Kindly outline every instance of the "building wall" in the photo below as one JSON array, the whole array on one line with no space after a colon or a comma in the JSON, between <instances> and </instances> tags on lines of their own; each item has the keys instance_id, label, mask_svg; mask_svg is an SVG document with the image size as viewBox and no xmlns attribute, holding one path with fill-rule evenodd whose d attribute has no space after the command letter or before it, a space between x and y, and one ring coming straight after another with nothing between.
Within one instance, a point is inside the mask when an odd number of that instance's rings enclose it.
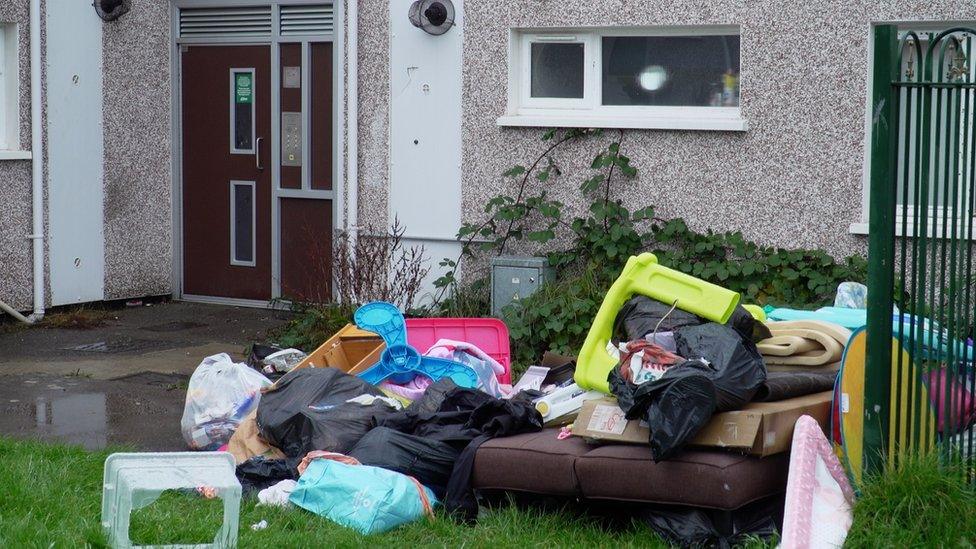
<instances>
[{"instance_id":1,"label":"building wall","mask_svg":"<svg viewBox=\"0 0 976 549\"><path fill-rule=\"evenodd\" d=\"M508 40L511 27L639 26L668 25L739 25L741 29L741 110L750 127L744 132L626 130L622 149L640 171L637 180L621 186L620 197L633 206L655 205L661 217L684 217L694 229L741 230L747 238L779 246L822 248L837 256L866 252L866 237L849 233L850 224L862 221L862 187L870 23L879 21L976 20L976 5L970 3L899 1L881 3L865 1L755 2L721 0L707 3L689 0L469 0L465 1L463 107L463 214L468 222L481 218L486 200L499 192L503 172L515 164L528 162L543 150L542 128L499 128L495 122L506 110ZM360 180L363 192L378 201L383 183L379 148L364 142L381 134L386 114L381 85L388 70L387 53L380 50L361 55L361 101L373 101L373 108L362 110L361 149L360 161L373 166L377 176ZM555 156L565 175L550 185L550 193L578 209L582 207L578 189L601 142L589 141L563 150ZM382 45L387 26L380 12L360 21L360 43ZM361 2L364 12L385 2L370 0Z\"/></svg>"},{"instance_id":2,"label":"building wall","mask_svg":"<svg viewBox=\"0 0 976 549\"><path fill-rule=\"evenodd\" d=\"M171 293L172 245L170 95L169 4L167 0L133 2L132 11L115 23L103 23L103 115L105 154L104 167L105 298L112 299ZM19 309L29 309L32 301L32 267L31 244L25 237L31 231L31 161L0 161L0 204L4 204L4 215L0 216L0 299ZM30 149L30 107L29 0L0 3L0 22L13 22L19 24L20 60L21 149Z\"/></svg>"},{"instance_id":3,"label":"building wall","mask_svg":"<svg viewBox=\"0 0 976 549\"><path fill-rule=\"evenodd\" d=\"M170 56L170 9L168 0L134 1L132 10L119 21L103 25L103 88L105 95L103 107L105 155L104 173L105 259L105 299L116 299L170 293L173 258L172 241L172 220Z\"/></svg>"},{"instance_id":4,"label":"building wall","mask_svg":"<svg viewBox=\"0 0 976 549\"><path fill-rule=\"evenodd\" d=\"M31 207L31 162L26 160L0 160L0 204L4 213L0 216L0 299L17 308L28 308L31 303L32 268L31 241L25 237L31 233L32 212ZM29 13L27 0L18 0L14 2L0 2L0 22L18 24L20 61L19 66L20 100L20 148L29 150L31 145L30 116Z\"/></svg>"}]
</instances>

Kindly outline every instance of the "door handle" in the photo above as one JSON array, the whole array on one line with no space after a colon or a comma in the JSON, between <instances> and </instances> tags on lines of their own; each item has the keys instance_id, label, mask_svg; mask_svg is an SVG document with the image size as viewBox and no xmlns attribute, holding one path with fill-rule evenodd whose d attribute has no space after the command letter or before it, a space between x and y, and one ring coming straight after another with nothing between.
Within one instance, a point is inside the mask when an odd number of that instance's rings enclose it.
<instances>
[{"instance_id":1,"label":"door handle","mask_svg":"<svg viewBox=\"0 0 976 549\"><path fill-rule=\"evenodd\" d=\"M262 137L257 137L255 143L255 166L257 170L261 171L265 170L261 163L261 143L264 138Z\"/></svg>"}]
</instances>

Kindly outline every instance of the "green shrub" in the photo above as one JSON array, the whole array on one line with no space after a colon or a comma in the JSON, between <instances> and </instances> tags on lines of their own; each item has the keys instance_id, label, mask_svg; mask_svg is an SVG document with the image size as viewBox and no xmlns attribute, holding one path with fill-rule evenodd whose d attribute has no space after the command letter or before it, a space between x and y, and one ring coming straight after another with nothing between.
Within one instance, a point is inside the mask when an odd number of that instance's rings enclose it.
<instances>
[{"instance_id":1,"label":"green shrub","mask_svg":"<svg viewBox=\"0 0 976 549\"><path fill-rule=\"evenodd\" d=\"M857 255L838 261L822 250L792 249L765 246L746 240L740 232L693 231L682 218L664 219L657 217L653 205L631 211L617 197L617 183L633 180L639 171L622 152L624 133L597 153L591 165L592 171L579 186L582 197L591 203L584 215L566 219L563 204L548 197L545 189L563 174L551 155L560 146L602 135L600 130L549 130L542 136L547 148L527 166L517 165L502 174L515 183L514 192L493 197L485 204L486 217L481 222L463 224L457 235L463 246L460 257L443 259L441 266L449 269L436 283L445 295L459 287L455 274L463 259L482 253L502 254L512 242L527 241L550 247L555 242L569 242L568 246L548 253L549 263L557 269L557 280L504 312L510 330L516 359L523 364L536 363L545 349L574 355L582 344L605 293L621 271L630 256L653 250L661 264L741 293L744 302L799 307L821 306L830 302L839 282L866 280L866 259ZM478 303L483 315L488 313L487 303Z\"/></svg>"}]
</instances>

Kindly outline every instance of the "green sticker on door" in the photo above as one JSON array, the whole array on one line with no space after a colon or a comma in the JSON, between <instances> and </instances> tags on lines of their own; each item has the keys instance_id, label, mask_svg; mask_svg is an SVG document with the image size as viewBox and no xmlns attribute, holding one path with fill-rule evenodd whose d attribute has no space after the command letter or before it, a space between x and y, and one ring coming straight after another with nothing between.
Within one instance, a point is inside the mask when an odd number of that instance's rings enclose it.
<instances>
[{"instance_id":1,"label":"green sticker on door","mask_svg":"<svg viewBox=\"0 0 976 549\"><path fill-rule=\"evenodd\" d=\"M251 104L253 100L253 79L251 73L235 73L235 102L239 104Z\"/></svg>"}]
</instances>

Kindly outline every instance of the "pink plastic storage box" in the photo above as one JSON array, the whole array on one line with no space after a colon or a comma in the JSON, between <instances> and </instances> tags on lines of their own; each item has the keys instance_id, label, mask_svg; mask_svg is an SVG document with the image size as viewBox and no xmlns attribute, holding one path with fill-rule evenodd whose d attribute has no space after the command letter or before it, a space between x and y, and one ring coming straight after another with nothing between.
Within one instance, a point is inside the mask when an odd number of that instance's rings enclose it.
<instances>
[{"instance_id":1,"label":"pink plastic storage box","mask_svg":"<svg viewBox=\"0 0 976 549\"><path fill-rule=\"evenodd\" d=\"M416 318L406 320L407 335L408 343L421 353L425 352L440 339L448 339L470 343L478 347L505 367L505 373L497 377L500 383L511 384L511 364L509 335L507 327L501 320L493 318Z\"/></svg>"}]
</instances>

